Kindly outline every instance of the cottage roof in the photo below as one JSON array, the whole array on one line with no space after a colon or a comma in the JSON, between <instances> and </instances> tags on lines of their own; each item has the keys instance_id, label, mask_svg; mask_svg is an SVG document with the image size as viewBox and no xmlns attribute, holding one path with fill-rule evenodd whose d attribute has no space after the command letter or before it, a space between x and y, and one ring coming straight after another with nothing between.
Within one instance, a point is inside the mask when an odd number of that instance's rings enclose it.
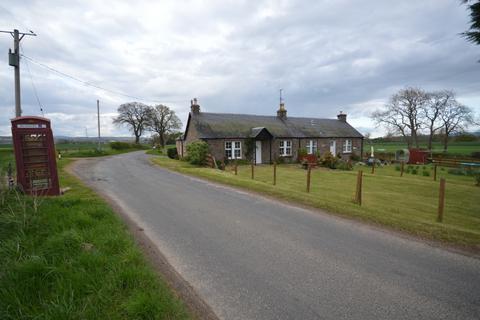
<instances>
[{"instance_id":1,"label":"cottage roof","mask_svg":"<svg viewBox=\"0 0 480 320\"><path fill-rule=\"evenodd\" d=\"M363 137L359 132L346 122L335 119L303 118L297 117L290 117L283 119L276 116L268 116L241 114L209 113L202 112L197 114L191 113L189 125L194 125L198 133L198 137L203 139L226 138L248 138L265 128L272 136L279 138L283 137L297 138L318 137L333 138L338 137L361 138Z\"/></svg>"}]
</instances>

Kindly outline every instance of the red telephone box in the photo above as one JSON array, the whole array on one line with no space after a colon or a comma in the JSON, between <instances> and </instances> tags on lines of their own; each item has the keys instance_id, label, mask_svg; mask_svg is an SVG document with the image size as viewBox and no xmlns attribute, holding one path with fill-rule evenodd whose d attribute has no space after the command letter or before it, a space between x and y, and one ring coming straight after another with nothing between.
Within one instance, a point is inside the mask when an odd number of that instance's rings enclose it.
<instances>
[{"instance_id":1,"label":"red telephone box","mask_svg":"<svg viewBox=\"0 0 480 320\"><path fill-rule=\"evenodd\" d=\"M17 183L23 190L26 194L49 195L60 195L56 161L55 150L53 136L49 119L33 116L24 116L12 119L12 133L17 171Z\"/></svg>"}]
</instances>

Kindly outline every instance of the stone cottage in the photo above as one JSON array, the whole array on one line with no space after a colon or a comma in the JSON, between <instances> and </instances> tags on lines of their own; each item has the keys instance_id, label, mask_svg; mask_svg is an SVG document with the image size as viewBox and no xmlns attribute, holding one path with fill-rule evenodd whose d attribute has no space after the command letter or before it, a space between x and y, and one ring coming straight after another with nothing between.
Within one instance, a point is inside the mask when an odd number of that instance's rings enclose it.
<instances>
[{"instance_id":1,"label":"stone cottage","mask_svg":"<svg viewBox=\"0 0 480 320\"><path fill-rule=\"evenodd\" d=\"M298 160L299 151L303 149L309 154L318 154L322 155L328 151L347 160L353 153L359 156L363 155L363 136L347 122L347 115L341 112L336 119L329 119L294 117L287 117L287 111L283 102L281 103L276 116L251 115L246 114L208 113L201 111L196 98L191 103L191 110L189 114L185 132L177 141L177 149L179 156L183 157L187 155L186 146L191 142L202 140L208 143L210 152L217 160L230 160L239 159L248 160L246 155L250 155L256 164L269 163L275 161L294 162Z\"/></svg>"}]
</instances>

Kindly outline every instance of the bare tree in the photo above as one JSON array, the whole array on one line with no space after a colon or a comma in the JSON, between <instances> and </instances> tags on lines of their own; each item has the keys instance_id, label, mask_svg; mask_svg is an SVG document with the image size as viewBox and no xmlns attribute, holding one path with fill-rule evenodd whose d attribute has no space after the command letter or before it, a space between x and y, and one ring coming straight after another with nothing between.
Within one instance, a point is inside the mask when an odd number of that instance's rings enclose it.
<instances>
[{"instance_id":1,"label":"bare tree","mask_svg":"<svg viewBox=\"0 0 480 320\"><path fill-rule=\"evenodd\" d=\"M141 103L137 102L131 102L120 105L117 110L119 115L113 119L113 123L119 125L127 125L133 133L135 137L135 143L140 143L140 138L148 126L150 119L150 111L151 107Z\"/></svg>"},{"instance_id":2,"label":"bare tree","mask_svg":"<svg viewBox=\"0 0 480 320\"><path fill-rule=\"evenodd\" d=\"M168 106L162 105L157 105L151 109L149 125L149 129L154 132L158 134L160 145L164 148L167 135L172 133L176 130L181 128L182 124L180 120L176 115L174 110L171 110Z\"/></svg>"},{"instance_id":3,"label":"bare tree","mask_svg":"<svg viewBox=\"0 0 480 320\"><path fill-rule=\"evenodd\" d=\"M455 99L451 99L442 109L440 117L442 125L442 129L444 136L444 152L446 152L448 148L448 141L451 134L456 132L460 132L466 130L467 125L475 123L473 117L473 111L468 107L458 102Z\"/></svg>"},{"instance_id":4,"label":"bare tree","mask_svg":"<svg viewBox=\"0 0 480 320\"><path fill-rule=\"evenodd\" d=\"M436 132L443 127L443 123L441 122L441 118L442 112L448 104L452 102L455 98L454 92L447 90L442 90L444 91L439 91L428 93L428 98L427 103L423 106L421 115L424 119L425 126L428 131L428 149L431 150L432 148L433 138Z\"/></svg>"},{"instance_id":5,"label":"bare tree","mask_svg":"<svg viewBox=\"0 0 480 320\"><path fill-rule=\"evenodd\" d=\"M385 125L389 131L394 132L403 136L409 147L414 145L418 148L419 147L417 134L421 128L423 124L421 120L420 113L422 109L428 100L428 96L426 92L418 88L407 88L401 90L392 96L389 103L385 106L386 110L378 110L373 113L372 116L377 125Z\"/></svg>"}]
</instances>

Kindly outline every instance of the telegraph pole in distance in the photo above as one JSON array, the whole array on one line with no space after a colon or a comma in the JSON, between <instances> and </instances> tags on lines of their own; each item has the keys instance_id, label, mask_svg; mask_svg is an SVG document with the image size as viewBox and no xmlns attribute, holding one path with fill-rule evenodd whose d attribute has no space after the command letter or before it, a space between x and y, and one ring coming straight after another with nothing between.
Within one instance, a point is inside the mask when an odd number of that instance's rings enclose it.
<instances>
[{"instance_id":1,"label":"telegraph pole in distance","mask_svg":"<svg viewBox=\"0 0 480 320\"><path fill-rule=\"evenodd\" d=\"M21 116L21 104L20 83L20 53L19 46L20 42L25 35L33 36L37 36L34 32L30 31L29 33L25 33L19 32L16 28L12 31L0 31L2 33L10 33L14 40L14 49L13 53L9 48L9 65L14 67L15 87L15 113L16 117Z\"/></svg>"},{"instance_id":2,"label":"telegraph pole in distance","mask_svg":"<svg viewBox=\"0 0 480 320\"><path fill-rule=\"evenodd\" d=\"M97 113L98 129L98 150L101 150L101 144L100 127L100 118L99 105L99 101L97 98Z\"/></svg>"}]
</instances>

